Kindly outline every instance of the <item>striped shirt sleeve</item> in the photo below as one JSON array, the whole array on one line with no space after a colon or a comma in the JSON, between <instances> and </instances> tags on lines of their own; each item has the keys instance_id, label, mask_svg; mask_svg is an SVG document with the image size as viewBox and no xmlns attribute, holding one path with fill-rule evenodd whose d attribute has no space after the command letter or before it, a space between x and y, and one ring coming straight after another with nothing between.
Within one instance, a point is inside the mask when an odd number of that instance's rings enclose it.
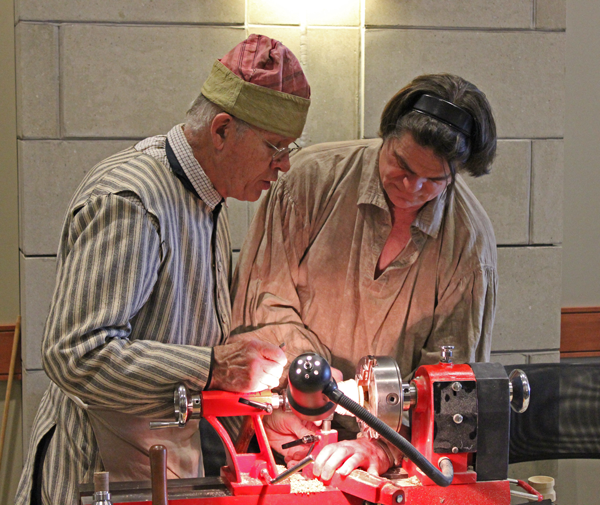
<instances>
[{"instance_id":1,"label":"striped shirt sleeve","mask_svg":"<svg viewBox=\"0 0 600 505\"><path fill-rule=\"evenodd\" d=\"M68 250L58 267L56 290L46 327L42 352L45 369L49 377L66 392L75 395L88 404L134 414L155 417L172 416L172 396L174 388L181 381L194 390L204 389L209 372L211 352L210 347L171 344L161 341L161 335L147 335L134 340L130 339L132 320L151 296L161 264L161 245L156 221L135 197L110 194L92 198L73 217L69 231Z\"/></svg>"}]
</instances>

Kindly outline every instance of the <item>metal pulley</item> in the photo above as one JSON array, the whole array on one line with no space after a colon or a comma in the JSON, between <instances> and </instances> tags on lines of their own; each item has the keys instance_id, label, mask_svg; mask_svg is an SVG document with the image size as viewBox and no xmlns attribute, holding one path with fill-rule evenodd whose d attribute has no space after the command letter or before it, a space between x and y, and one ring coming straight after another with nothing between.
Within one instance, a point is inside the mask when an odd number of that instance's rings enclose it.
<instances>
[{"instance_id":1,"label":"metal pulley","mask_svg":"<svg viewBox=\"0 0 600 505\"><path fill-rule=\"evenodd\" d=\"M359 387L363 389L364 403L363 407L398 433L402 425L402 413L416 403L416 390L414 386L402 383L401 373L398 365L393 358L385 356L365 356L359 362L356 369L356 380ZM380 436L362 421L357 420L362 432L373 438Z\"/></svg>"}]
</instances>

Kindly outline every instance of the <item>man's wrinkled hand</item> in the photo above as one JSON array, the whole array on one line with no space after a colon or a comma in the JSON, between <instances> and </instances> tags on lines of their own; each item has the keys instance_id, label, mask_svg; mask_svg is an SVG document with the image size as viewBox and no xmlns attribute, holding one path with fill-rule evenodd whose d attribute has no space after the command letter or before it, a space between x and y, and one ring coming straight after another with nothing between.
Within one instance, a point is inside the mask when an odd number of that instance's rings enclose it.
<instances>
[{"instance_id":1,"label":"man's wrinkled hand","mask_svg":"<svg viewBox=\"0 0 600 505\"><path fill-rule=\"evenodd\" d=\"M276 410L272 415L263 417L265 429L270 446L279 453L283 455L287 464L299 461L305 456L311 445L306 445L298 446L287 449L282 449L282 445L301 438L307 435L313 434L319 429L318 425L311 422L301 420L292 413Z\"/></svg>"},{"instance_id":2,"label":"man's wrinkled hand","mask_svg":"<svg viewBox=\"0 0 600 505\"><path fill-rule=\"evenodd\" d=\"M351 473L354 469L360 468L373 475L379 475L387 471L390 466L390 458L382 447L374 440L366 438L359 438L355 440L348 440L328 445L322 449L316 458L313 468L313 474L323 481L330 481L336 471L342 476L346 476Z\"/></svg>"},{"instance_id":3,"label":"man's wrinkled hand","mask_svg":"<svg viewBox=\"0 0 600 505\"><path fill-rule=\"evenodd\" d=\"M233 342L223 345L214 347L214 356L212 376L210 388L216 390L222 390L238 392L251 392L260 391L277 387L287 361L285 354L280 348L275 345L255 339L251 334L247 336L238 336Z\"/></svg>"}]
</instances>

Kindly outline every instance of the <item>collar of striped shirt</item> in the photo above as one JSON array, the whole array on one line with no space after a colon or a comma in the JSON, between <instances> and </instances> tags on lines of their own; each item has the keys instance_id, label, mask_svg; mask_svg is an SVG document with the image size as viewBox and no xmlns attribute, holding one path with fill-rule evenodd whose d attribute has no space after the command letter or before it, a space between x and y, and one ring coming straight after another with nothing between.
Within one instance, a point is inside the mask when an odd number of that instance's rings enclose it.
<instances>
[{"instance_id":1,"label":"collar of striped shirt","mask_svg":"<svg viewBox=\"0 0 600 505\"><path fill-rule=\"evenodd\" d=\"M187 177L202 200L213 210L223 199L214 186L194 156L191 147L185 137L183 130L183 123L175 126L168 132L167 137L170 145L172 149Z\"/></svg>"}]
</instances>

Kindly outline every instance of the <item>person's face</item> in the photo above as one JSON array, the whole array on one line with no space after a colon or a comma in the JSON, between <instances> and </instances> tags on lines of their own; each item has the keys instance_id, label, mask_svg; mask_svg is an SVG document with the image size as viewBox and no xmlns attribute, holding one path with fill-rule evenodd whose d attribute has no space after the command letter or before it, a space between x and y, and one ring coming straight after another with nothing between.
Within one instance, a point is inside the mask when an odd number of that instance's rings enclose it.
<instances>
[{"instance_id":1,"label":"person's face","mask_svg":"<svg viewBox=\"0 0 600 505\"><path fill-rule=\"evenodd\" d=\"M279 171L286 172L290 169L289 154L286 152L278 155L277 150L288 147L295 139L286 137L253 127L238 133L235 140L234 165L230 182L228 196L245 201L257 201L263 190L268 190L272 182L277 180Z\"/></svg>"},{"instance_id":2,"label":"person's face","mask_svg":"<svg viewBox=\"0 0 600 505\"><path fill-rule=\"evenodd\" d=\"M408 132L397 138L390 138L384 142L379 157L379 173L389 203L393 210L401 210L416 211L429 201L437 197L447 186L451 180L451 173L447 161L438 157L431 148L425 148L416 143L412 135Z\"/></svg>"}]
</instances>

